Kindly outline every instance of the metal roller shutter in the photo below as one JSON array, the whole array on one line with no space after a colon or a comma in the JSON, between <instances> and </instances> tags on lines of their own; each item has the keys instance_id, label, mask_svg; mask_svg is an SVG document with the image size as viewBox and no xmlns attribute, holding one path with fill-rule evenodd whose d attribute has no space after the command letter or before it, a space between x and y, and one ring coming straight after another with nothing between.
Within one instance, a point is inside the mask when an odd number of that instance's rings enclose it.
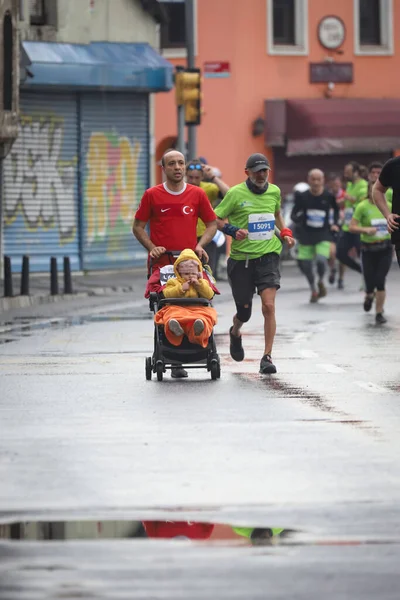
<instances>
[{"instance_id":1,"label":"metal roller shutter","mask_svg":"<svg viewBox=\"0 0 400 600\"><path fill-rule=\"evenodd\" d=\"M83 238L83 269L100 269L118 267L127 267L144 263L146 253L134 238L131 231L134 214L142 196L149 183L149 153L148 94L96 93L88 93L81 96L81 151Z\"/></svg>"},{"instance_id":2,"label":"metal roller shutter","mask_svg":"<svg viewBox=\"0 0 400 600\"><path fill-rule=\"evenodd\" d=\"M58 256L60 268L63 256L70 256L72 269L79 269L78 193L77 161L78 147L77 104L75 94L33 93L21 92L21 118L19 135L10 153L4 163L4 252L12 258L13 270L18 272L21 268L21 259L24 254L30 255L31 271L49 271L49 257Z\"/></svg>"}]
</instances>

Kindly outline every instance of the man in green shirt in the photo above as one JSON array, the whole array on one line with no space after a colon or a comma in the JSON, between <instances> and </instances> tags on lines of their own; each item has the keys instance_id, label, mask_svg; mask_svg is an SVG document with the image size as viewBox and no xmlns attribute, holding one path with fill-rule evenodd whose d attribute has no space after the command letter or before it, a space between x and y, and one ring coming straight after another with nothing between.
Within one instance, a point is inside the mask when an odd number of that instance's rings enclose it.
<instances>
[{"instance_id":1,"label":"man in green shirt","mask_svg":"<svg viewBox=\"0 0 400 600\"><path fill-rule=\"evenodd\" d=\"M231 188L216 209L218 228L233 238L227 271L237 311L233 319L233 325L230 329L230 352L233 359L239 362L245 358L240 331L244 323L250 320L252 308L252 300L256 289L261 298L264 323L265 349L260 364L260 373L264 374L277 373L271 357L273 343L276 330L275 307L276 292L280 287L279 257L282 247L281 240L275 235L275 226L279 229L281 239L291 247L295 244L291 230L286 228L280 211L281 205L280 189L275 185L268 182L270 167L268 159L264 155L256 153L250 156L246 163L245 171L248 177L246 181Z\"/></svg>"},{"instance_id":2,"label":"man in green shirt","mask_svg":"<svg viewBox=\"0 0 400 600\"><path fill-rule=\"evenodd\" d=\"M344 223L342 227L342 231L337 246L337 258L343 265L347 266L353 270L361 273L361 264L348 254L354 248L359 255L360 249L360 235L349 232L349 226L355 209L358 203L366 198L368 194L368 182L360 177L360 165L354 161L348 163L345 167L344 172L344 176L347 181L346 191L344 197ZM341 277L338 283L340 290L343 286L343 281Z\"/></svg>"}]
</instances>

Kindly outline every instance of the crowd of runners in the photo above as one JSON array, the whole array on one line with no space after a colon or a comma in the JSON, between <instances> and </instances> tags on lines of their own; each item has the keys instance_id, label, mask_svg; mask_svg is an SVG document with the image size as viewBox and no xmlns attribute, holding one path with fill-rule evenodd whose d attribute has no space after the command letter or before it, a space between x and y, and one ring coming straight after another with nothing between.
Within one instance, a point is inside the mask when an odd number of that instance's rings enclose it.
<instances>
[{"instance_id":1,"label":"crowd of runners","mask_svg":"<svg viewBox=\"0 0 400 600\"><path fill-rule=\"evenodd\" d=\"M327 176L319 169L310 169L307 183L296 186L292 214L293 232L284 221L281 209L281 193L279 187L269 181L270 163L262 153L251 154L244 165L245 177L241 183L231 187L223 181L221 173L201 158L186 163L184 155L172 148L161 158L165 182L146 190L136 213L133 228L134 235L147 250L150 258L164 264L168 262L166 251L194 250L199 258L210 262L215 273L219 256L229 238L230 251L227 266L228 277L236 309L229 332L231 358L240 363L245 357L241 329L251 319L253 296L257 292L260 297L264 326L265 345L260 362L260 374L276 373L272 352L276 329L275 310L276 294L280 287L280 257L283 243L292 248L297 244L298 266L310 285L312 304L327 296L326 276L329 271L329 283L343 289L345 269L352 269L360 274L360 283L365 291L364 310L370 311L375 300L377 325L384 323L385 279L392 264L393 244L400 265L400 157L391 159L384 165L373 163L366 169L353 161L345 165L343 175L335 174ZM187 377L187 372L178 365L172 371L172 377Z\"/></svg>"},{"instance_id":2,"label":"crowd of runners","mask_svg":"<svg viewBox=\"0 0 400 600\"><path fill-rule=\"evenodd\" d=\"M400 158L390 160L385 166L378 162L373 162L367 168L353 161L346 164L342 174L330 174L326 177L320 169L309 170L307 182L296 185L294 191L294 203L291 216L297 241L297 259L299 268L308 281L311 293L310 302L315 303L327 295L326 276L331 286L337 282L338 289L344 289L345 269L350 269L360 274L360 288L365 291L363 307L366 312L370 311L375 301L376 324L385 324L384 308L386 278L393 261L392 242L397 250L397 229L396 214L392 219L393 186L397 194L396 172L392 174L394 168L400 169ZM378 194L380 204L374 200ZM399 213L398 200L396 195L397 209Z\"/></svg>"}]
</instances>

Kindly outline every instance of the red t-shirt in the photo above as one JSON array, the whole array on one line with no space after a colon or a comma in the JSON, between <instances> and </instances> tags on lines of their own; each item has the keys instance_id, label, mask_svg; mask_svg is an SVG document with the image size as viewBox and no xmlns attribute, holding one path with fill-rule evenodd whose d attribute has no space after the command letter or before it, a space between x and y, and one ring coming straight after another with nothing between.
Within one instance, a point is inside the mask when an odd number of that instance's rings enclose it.
<instances>
[{"instance_id":1,"label":"red t-shirt","mask_svg":"<svg viewBox=\"0 0 400 600\"><path fill-rule=\"evenodd\" d=\"M188 184L182 193L172 193L166 190L164 184L160 184L149 189L145 192L135 216L136 219L145 222L149 222L150 230L150 239L157 246L162 246L171 251L175 250L179 251L189 248L194 250L197 244L196 230L198 218L202 219L205 223L216 220L216 216L205 193L200 187Z\"/></svg>"},{"instance_id":2,"label":"red t-shirt","mask_svg":"<svg viewBox=\"0 0 400 600\"><path fill-rule=\"evenodd\" d=\"M208 539L211 535L214 528L213 524L202 523L180 522L145 521L142 522L149 538L162 538L166 539L180 536L184 536L193 539Z\"/></svg>"}]
</instances>

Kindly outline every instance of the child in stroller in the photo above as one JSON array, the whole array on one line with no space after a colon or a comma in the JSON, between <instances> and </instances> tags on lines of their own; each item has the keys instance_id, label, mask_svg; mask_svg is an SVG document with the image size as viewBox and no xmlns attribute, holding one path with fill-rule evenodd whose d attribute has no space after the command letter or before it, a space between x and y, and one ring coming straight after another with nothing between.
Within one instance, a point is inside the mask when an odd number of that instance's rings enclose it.
<instances>
[{"instance_id":1,"label":"child in stroller","mask_svg":"<svg viewBox=\"0 0 400 600\"><path fill-rule=\"evenodd\" d=\"M153 357L146 358L146 378L151 380L151 373L156 371L158 379L162 381L162 374L166 368L172 368L178 363L182 364L184 359L197 364L188 368L206 367L214 380L220 376L220 366L213 336L213 328L217 321L217 314L210 302L215 293L219 293L212 279L193 250L187 249L180 253L173 265L168 265L154 271L149 278L145 296L150 298L150 307L154 312L155 330L155 347Z\"/></svg>"},{"instance_id":2,"label":"child in stroller","mask_svg":"<svg viewBox=\"0 0 400 600\"><path fill-rule=\"evenodd\" d=\"M179 347L185 334L191 343L200 345L205 349L208 344L208 340L217 321L217 314L214 308L207 306L187 306L167 305L155 314L155 324L164 326L164 331L169 343ZM207 280L203 276L203 270L201 262L195 253L189 249L183 251L176 260L174 266L174 276L168 280L163 291L164 298L205 298L210 300L214 297L214 292Z\"/></svg>"}]
</instances>

